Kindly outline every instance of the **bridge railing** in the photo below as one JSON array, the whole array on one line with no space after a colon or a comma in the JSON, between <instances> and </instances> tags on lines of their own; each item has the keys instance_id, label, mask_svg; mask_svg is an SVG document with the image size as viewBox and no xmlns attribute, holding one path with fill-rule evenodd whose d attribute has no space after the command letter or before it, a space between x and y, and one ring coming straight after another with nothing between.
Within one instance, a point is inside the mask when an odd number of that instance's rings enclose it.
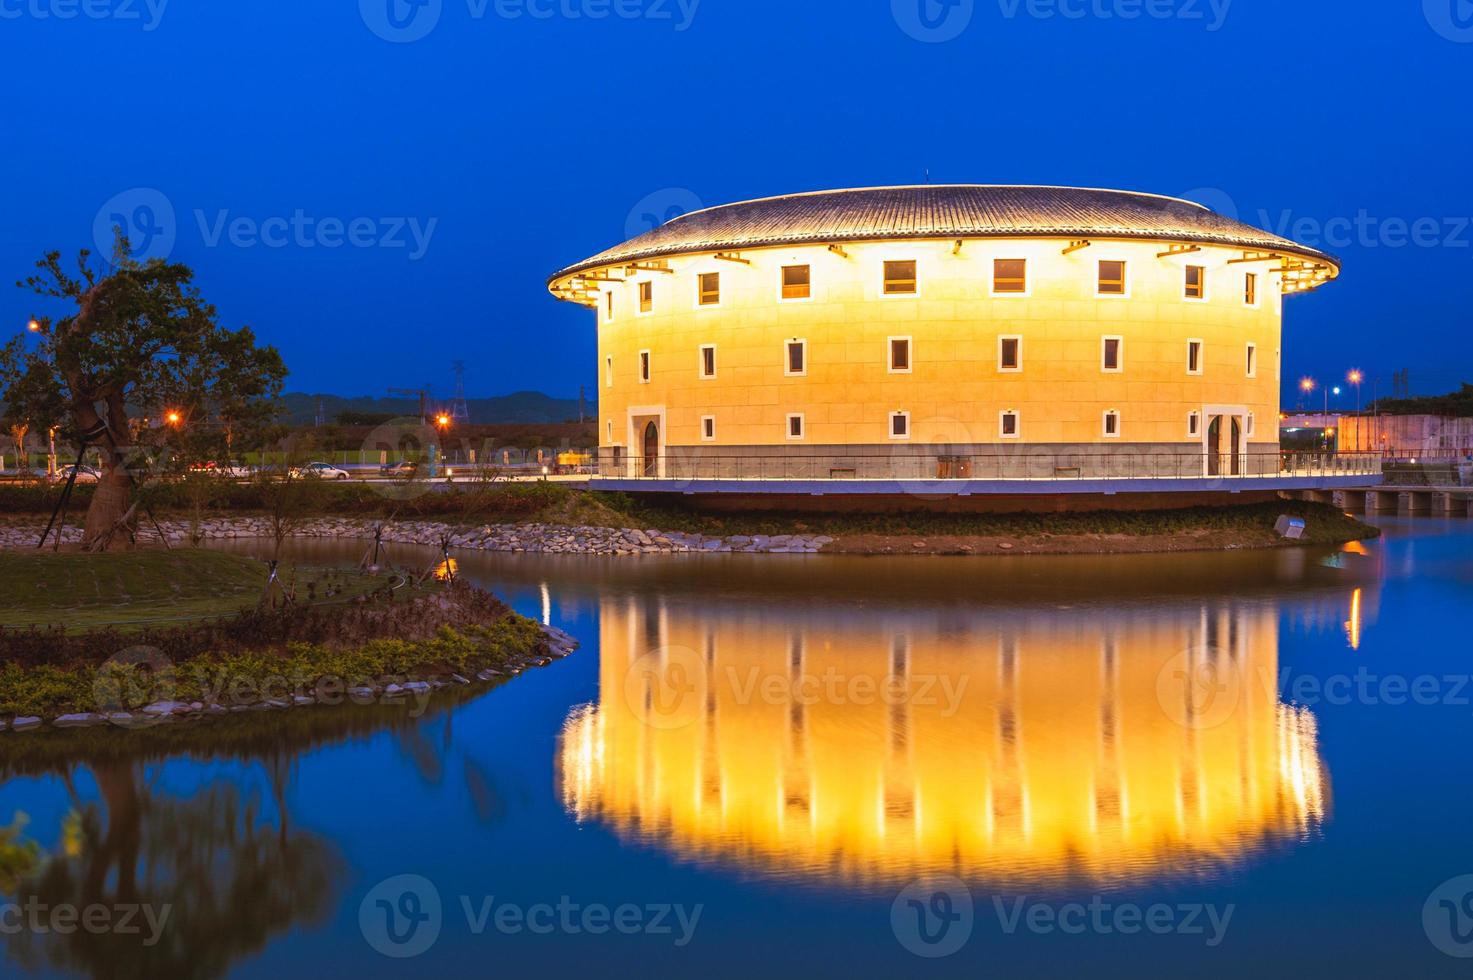
<instances>
[{"instance_id":1,"label":"bridge railing","mask_svg":"<svg viewBox=\"0 0 1473 980\"><path fill-rule=\"evenodd\" d=\"M1217 480L1361 476L1379 479L1383 469L1379 454L1300 451L1261 451L1217 455L1179 452L1051 453L1047 452L843 454L818 450L812 453L731 453L700 449L689 453L669 453L655 456L599 460L594 473L603 478L639 480L818 481L862 480L891 481L1044 481Z\"/></svg>"}]
</instances>

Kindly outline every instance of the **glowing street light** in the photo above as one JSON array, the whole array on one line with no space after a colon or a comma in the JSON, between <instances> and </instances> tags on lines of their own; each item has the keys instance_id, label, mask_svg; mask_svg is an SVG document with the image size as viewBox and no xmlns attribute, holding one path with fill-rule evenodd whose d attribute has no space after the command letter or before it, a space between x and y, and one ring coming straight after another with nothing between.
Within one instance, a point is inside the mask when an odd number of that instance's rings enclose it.
<instances>
[{"instance_id":1,"label":"glowing street light","mask_svg":"<svg viewBox=\"0 0 1473 980\"><path fill-rule=\"evenodd\" d=\"M1364 378L1363 373L1360 369L1352 369L1348 372L1347 381L1356 388L1356 413L1357 417L1356 436L1356 450L1359 451L1361 447L1361 432L1364 427L1362 416L1361 386Z\"/></svg>"},{"instance_id":2,"label":"glowing street light","mask_svg":"<svg viewBox=\"0 0 1473 980\"><path fill-rule=\"evenodd\" d=\"M435 417L437 426L443 429L449 426L451 420L449 414L441 413Z\"/></svg>"},{"instance_id":3,"label":"glowing street light","mask_svg":"<svg viewBox=\"0 0 1473 980\"><path fill-rule=\"evenodd\" d=\"M182 416L180 412L176 410L170 410L165 414L165 419L167 423L174 426L178 426L182 421Z\"/></svg>"},{"instance_id":4,"label":"glowing street light","mask_svg":"<svg viewBox=\"0 0 1473 980\"><path fill-rule=\"evenodd\" d=\"M28 321L27 326L27 331L34 333L40 333L42 328L39 321L33 318Z\"/></svg>"}]
</instances>

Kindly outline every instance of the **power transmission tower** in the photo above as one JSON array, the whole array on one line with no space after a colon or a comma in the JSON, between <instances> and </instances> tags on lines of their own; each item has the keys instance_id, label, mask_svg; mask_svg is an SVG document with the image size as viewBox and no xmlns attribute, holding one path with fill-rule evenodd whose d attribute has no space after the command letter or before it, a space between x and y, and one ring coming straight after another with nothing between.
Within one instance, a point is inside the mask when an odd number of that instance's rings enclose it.
<instances>
[{"instance_id":1,"label":"power transmission tower","mask_svg":"<svg viewBox=\"0 0 1473 980\"><path fill-rule=\"evenodd\" d=\"M585 398L585 386L580 385L579 392L579 423L582 424L586 421Z\"/></svg>"},{"instance_id":2,"label":"power transmission tower","mask_svg":"<svg viewBox=\"0 0 1473 980\"><path fill-rule=\"evenodd\" d=\"M456 387L454 399L451 408L451 418L457 422L468 423L470 418L464 380L465 370L465 365L463 361L454 361L453 368L456 379Z\"/></svg>"},{"instance_id":3,"label":"power transmission tower","mask_svg":"<svg viewBox=\"0 0 1473 980\"><path fill-rule=\"evenodd\" d=\"M317 401L315 420L315 427L319 428L325 425L325 418L324 401L320 396Z\"/></svg>"}]
</instances>

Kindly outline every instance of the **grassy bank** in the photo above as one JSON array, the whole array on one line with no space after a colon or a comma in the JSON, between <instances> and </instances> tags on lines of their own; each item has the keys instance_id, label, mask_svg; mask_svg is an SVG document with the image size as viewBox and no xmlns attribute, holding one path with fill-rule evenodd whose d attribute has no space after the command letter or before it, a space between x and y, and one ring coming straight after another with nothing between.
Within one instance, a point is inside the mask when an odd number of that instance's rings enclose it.
<instances>
[{"instance_id":1,"label":"grassy bank","mask_svg":"<svg viewBox=\"0 0 1473 980\"><path fill-rule=\"evenodd\" d=\"M63 713L131 711L157 701L199 702L228 708L303 697L333 703L355 688L382 690L389 685L517 669L543 659L549 644L539 624L517 615L492 595L463 583L389 589L383 579L329 571L321 581L341 584L338 592L299 593L297 602L278 610L253 608L265 579L262 563L212 552L183 549L99 555L0 554L0 587L10 596L16 583L43 583L21 605L6 608L6 628L0 630L0 716L53 717ZM143 617L167 611L168 625L141 622Z\"/></svg>"}]
</instances>

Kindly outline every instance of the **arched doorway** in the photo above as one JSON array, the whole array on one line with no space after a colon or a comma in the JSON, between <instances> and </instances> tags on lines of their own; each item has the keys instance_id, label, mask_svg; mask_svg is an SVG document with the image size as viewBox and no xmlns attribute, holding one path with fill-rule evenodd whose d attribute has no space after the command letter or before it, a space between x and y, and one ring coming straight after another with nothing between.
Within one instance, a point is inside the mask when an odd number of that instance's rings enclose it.
<instances>
[{"instance_id":1,"label":"arched doorway","mask_svg":"<svg viewBox=\"0 0 1473 980\"><path fill-rule=\"evenodd\" d=\"M1233 415L1231 423L1231 436L1232 440L1229 450L1231 454L1231 475L1236 476L1241 475L1242 467L1242 459L1240 451L1241 443L1242 424L1239 416Z\"/></svg>"},{"instance_id":2,"label":"arched doorway","mask_svg":"<svg viewBox=\"0 0 1473 980\"><path fill-rule=\"evenodd\" d=\"M1207 451L1208 476L1222 476L1222 427L1223 417L1219 415L1213 415L1208 426L1206 445Z\"/></svg>"},{"instance_id":3,"label":"arched doorway","mask_svg":"<svg viewBox=\"0 0 1473 980\"><path fill-rule=\"evenodd\" d=\"M657 424L653 421L649 421L645 427L643 437L643 476L648 477L658 477L659 468L658 464L659 456L659 434Z\"/></svg>"}]
</instances>

